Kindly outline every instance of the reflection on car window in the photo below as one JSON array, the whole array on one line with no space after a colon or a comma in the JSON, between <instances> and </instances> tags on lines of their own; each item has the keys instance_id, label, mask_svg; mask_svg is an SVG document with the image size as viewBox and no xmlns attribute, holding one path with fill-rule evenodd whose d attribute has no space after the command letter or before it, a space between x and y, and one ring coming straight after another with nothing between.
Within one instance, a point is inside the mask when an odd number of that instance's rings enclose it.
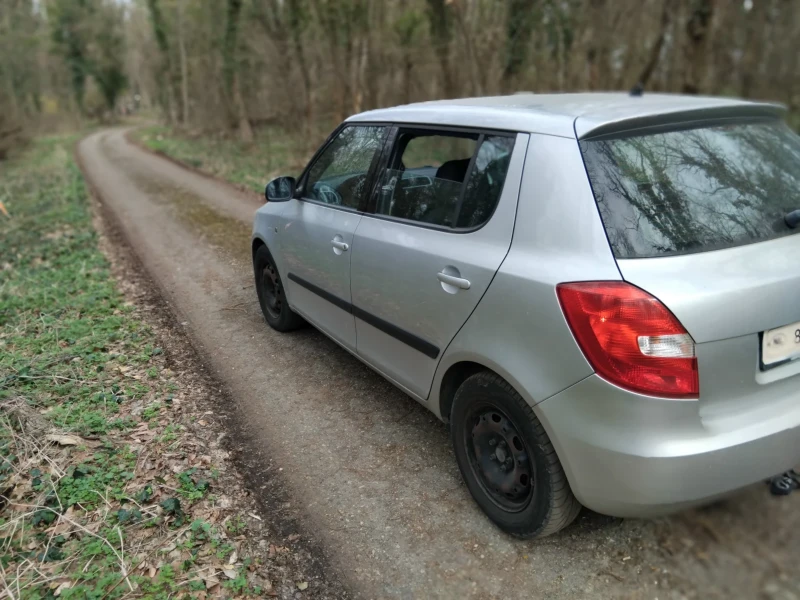
<instances>
[{"instance_id":1,"label":"reflection on car window","mask_svg":"<svg viewBox=\"0 0 800 600\"><path fill-rule=\"evenodd\" d=\"M478 135L417 134L400 132L396 146L397 150L388 168L383 175L376 213L442 226L452 226L464 182L476 145Z\"/></svg>"},{"instance_id":2,"label":"reflection on car window","mask_svg":"<svg viewBox=\"0 0 800 600\"><path fill-rule=\"evenodd\" d=\"M655 256L706 251L762 241L796 232L782 223L784 214L800 207L800 138L785 125L776 122L727 125L605 140L580 142L584 158L601 216L614 253L618 258Z\"/></svg>"},{"instance_id":3,"label":"reflection on car window","mask_svg":"<svg viewBox=\"0 0 800 600\"><path fill-rule=\"evenodd\" d=\"M478 152L473 169L468 180L462 205L459 212L457 228L471 228L480 225L489 219L498 201L504 185L515 140L511 137L501 136L486 136Z\"/></svg>"},{"instance_id":4,"label":"reflection on car window","mask_svg":"<svg viewBox=\"0 0 800 600\"><path fill-rule=\"evenodd\" d=\"M489 219L499 199L505 180L515 140L515 136L466 134L422 133L401 132L396 143L395 154L382 178L376 213L451 228L472 228L480 226Z\"/></svg>"},{"instance_id":5,"label":"reflection on car window","mask_svg":"<svg viewBox=\"0 0 800 600\"><path fill-rule=\"evenodd\" d=\"M383 142L384 126L348 126L331 142L311 168L304 186L304 196L324 203L358 209L367 193L366 186L367 175L372 161Z\"/></svg>"}]
</instances>

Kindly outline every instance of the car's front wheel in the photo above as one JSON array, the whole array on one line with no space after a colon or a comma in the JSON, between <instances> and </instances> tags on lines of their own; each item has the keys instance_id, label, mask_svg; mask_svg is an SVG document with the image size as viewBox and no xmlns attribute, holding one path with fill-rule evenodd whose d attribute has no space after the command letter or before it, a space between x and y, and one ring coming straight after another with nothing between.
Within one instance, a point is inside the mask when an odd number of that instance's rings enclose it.
<instances>
[{"instance_id":1,"label":"car's front wheel","mask_svg":"<svg viewBox=\"0 0 800 600\"><path fill-rule=\"evenodd\" d=\"M266 247L262 245L257 250L254 256L255 285L261 309L267 323L274 329L281 332L286 332L296 329L304 324L304 320L289 307L282 282L272 256Z\"/></svg>"},{"instance_id":2,"label":"car's front wheel","mask_svg":"<svg viewBox=\"0 0 800 600\"><path fill-rule=\"evenodd\" d=\"M496 374L486 371L470 376L457 390L450 415L452 439L458 464L468 488L476 501L493 522L509 534L523 538L540 537L552 534L567 526L578 516L581 506L572 493L564 471L550 440L531 408L512 386Z\"/></svg>"}]
</instances>

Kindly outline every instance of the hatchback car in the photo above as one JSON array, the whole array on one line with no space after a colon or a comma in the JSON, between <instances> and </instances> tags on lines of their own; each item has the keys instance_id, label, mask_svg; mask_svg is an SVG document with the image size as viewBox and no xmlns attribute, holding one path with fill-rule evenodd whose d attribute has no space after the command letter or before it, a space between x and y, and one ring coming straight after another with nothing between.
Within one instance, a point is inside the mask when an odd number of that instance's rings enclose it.
<instances>
[{"instance_id":1,"label":"hatchback car","mask_svg":"<svg viewBox=\"0 0 800 600\"><path fill-rule=\"evenodd\" d=\"M525 95L430 102L368 112L351 117L332 133L298 179L280 176L266 186L267 203L256 213L252 245L258 298L269 326L286 332L308 321L449 424L457 461L469 491L488 516L505 531L523 537L551 534L572 522L582 505L613 516L649 516L700 504L793 467L800 457L800 235L800 139L783 123L780 105L701 97L611 94Z\"/></svg>"}]
</instances>

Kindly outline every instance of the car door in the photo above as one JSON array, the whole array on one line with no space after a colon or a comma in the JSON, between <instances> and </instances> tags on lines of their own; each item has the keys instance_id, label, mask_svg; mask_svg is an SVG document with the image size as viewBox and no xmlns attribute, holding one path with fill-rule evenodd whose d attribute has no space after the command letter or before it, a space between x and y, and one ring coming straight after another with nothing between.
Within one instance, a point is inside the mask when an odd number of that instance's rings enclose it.
<instances>
[{"instance_id":1,"label":"car door","mask_svg":"<svg viewBox=\"0 0 800 600\"><path fill-rule=\"evenodd\" d=\"M299 182L297 198L289 202L279 218L279 231L283 277L289 301L293 309L341 344L355 352L356 346L356 330L350 307L350 265L353 236L366 204L368 187L383 144L386 127L378 125L345 125L321 150Z\"/></svg>"},{"instance_id":2,"label":"car door","mask_svg":"<svg viewBox=\"0 0 800 600\"><path fill-rule=\"evenodd\" d=\"M389 136L392 147L377 174L378 184L368 210L356 228L351 261L351 290L359 356L416 397L426 399L440 356L480 301L508 251L512 236L522 170L529 135L524 134L399 127Z\"/></svg>"}]
</instances>

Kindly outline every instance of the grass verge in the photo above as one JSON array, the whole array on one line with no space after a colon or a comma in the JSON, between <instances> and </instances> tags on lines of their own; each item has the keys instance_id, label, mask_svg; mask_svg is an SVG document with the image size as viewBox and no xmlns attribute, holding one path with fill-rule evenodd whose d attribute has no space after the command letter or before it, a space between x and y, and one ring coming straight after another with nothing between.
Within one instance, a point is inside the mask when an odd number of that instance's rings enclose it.
<instances>
[{"instance_id":1,"label":"grass verge","mask_svg":"<svg viewBox=\"0 0 800 600\"><path fill-rule=\"evenodd\" d=\"M186 423L204 420L184 413L190 394L170 371L155 334L117 290L106 259L98 248L84 182L71 154L75 136L36 139L24 154L0 166L0 197L10 216L0 215L0 596L15 599L233 597L276 595L257 562L247 556L243 545L245 517L230 508L231 500L220 487L220 465L207 443L198 441Z\"/></svg>"},{"instance_id":2,"label":"grass verge","mask_svg":"<svg viewBox=\"0 0 800 600\"><path fill-rule=\"evenodd\" d=\"M160 125L139 128L131 134L133 140L156 152L166 155L191 167L261 194L266 183L272 178L279 175L298 175L313 151L325 137L310 144L299 136L275 127L258 129L253 144L246 145L228 136L209 134L192 134L179 129Z\"/></svg>"}]
</instances>

